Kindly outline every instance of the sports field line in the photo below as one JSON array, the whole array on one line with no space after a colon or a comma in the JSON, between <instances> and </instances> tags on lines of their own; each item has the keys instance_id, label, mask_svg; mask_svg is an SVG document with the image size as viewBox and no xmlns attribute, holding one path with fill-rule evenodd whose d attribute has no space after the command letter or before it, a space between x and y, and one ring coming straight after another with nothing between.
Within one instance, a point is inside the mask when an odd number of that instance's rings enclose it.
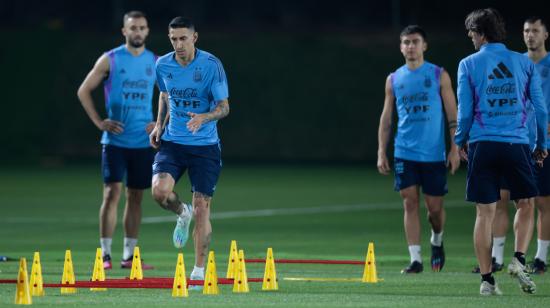
<instances>
[{"instance_id":1,"label":"sports field line","mask_svg":"<svg viewBox=\"0 0 550 308\"><path fill-rule=\"evenodd\" d=\"M264 217L315 214L328 213L357 212L379 210L396 210L402 208L402 203L393 201L391 202L385 202L364 204L332 205L311 207L291 208L270 209L250 210L215 212L211 214L211 220ZM98 224L97 218L86 218L88 219L64 217L59 218L43 217L0 217L0 223L57 223L57 222L85 224ZM176 218L175 214L167 216L160 216L142 217L142 224L153 224L169 222L175 222ZM452 208L474 206L472 204L462 200L445 200L444 206L447 208Z\"/></svg>"}]
</instances>

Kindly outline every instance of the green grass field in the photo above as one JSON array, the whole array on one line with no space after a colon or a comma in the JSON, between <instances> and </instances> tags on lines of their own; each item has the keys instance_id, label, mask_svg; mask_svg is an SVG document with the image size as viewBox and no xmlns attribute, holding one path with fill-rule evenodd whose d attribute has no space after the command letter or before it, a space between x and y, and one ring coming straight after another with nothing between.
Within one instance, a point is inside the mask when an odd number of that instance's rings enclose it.
<instances>
[{"instance_id":1,"label":"green grass field","mask_svg":"<svg viewBox=\"0 0 550 308\"><path fill-rule=\"evenodd\" d=\"M233 166L229 163L223 171L214 200L213 239L211 249L215 251L219 277L225 276L230 240L237 240L240 249L244 249L247 258L264 258L267 247L273 247L276 258L364 260L368 243L374 241L378 273L384 281L377 284L364 284L356 282L296 282L283 279L295 277L362 277L363 265L312 265L278 264L279 292L261 292L261 284L251 282L249 294L232 294L230 286L221 286L220 296L207 296L191 292L189 298L171 298L171 290L137 289L110 289L106 292L91 292L87 289L79 289L77 294L61 295L59 289L47 288L45 297L33 299L33 304L43 306L100 306L134 307L195 305L214 306L355 307L359 306L402 307L439 305L469 307L547 307L550 300L550 278L546 275L534 277L539 289L536 295L523 295L514 280L502 273L496 276L505 296L485 298L479 296L479 276L469 273L476 263L472 243L472 231L475 211L474 206L463 201L465 182L464 172L449 178L449 193L446 199L447 221L444 238L448 261L442 273L432 273L429 269L420 275L404 276L399 273L409 260L402 224L401 198L392 189L392 177L379 176L375 170L361 167ZM89 280L98 242L98 211L101 200L101 181L98 166L51 169L16 169L4 168L0 170L0 255L32 259L33 251L40 251L45 282L53 283L61 280L65 249L71 249L77 280ZM155 270L143 272L146 277L173 277L178 251L172 247L171 239L174 222L154 222L154 217L171 216L155 204L147 193L143 206L144 223L141 228L139 244L143 260L155 266ZM14 284L0 284L0 306L13 305L15 290ZM0 279L16 279L18 262L0 262ZM119 223L113 243L113 265L118 265L122 252L122 229ZM429 229L424 218L422 243L424 263L429 264ZM263 264L249 263L247 267L249 277L263 277ZM129 275L129 271L117 267L107 273L107 278L121 278ZM193 265L193 249L184 249L186 269L189 275ZM189 200L187 179L178 184L179 195ZM511 229L508 237L505 262L509 261L513 249ZM527 259L532 259L536 244L533 240ZM266 211L256 214L250 211L278 209L273 212Z\"/></svg>"}]
</instances>

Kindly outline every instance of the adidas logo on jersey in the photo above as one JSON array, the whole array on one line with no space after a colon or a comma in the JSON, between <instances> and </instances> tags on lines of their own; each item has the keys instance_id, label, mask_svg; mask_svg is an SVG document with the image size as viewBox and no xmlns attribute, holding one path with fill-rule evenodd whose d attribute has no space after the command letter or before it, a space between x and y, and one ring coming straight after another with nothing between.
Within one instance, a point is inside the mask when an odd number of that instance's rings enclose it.
<instances>
[{"instance_id":1,"label":"adidas logo on jersey","mask_svg":"<svg viewBox=\"0 0 550 308\"><path fill-rule=\"evenodd\" d=\"M173 79L173 77L171 73L170 72L167 76L168 79Z\"/></svg>"},{"instance_id":2,"label":"adidas logo on jersey","mask_svg":"<svg viewBox=\"0 0 550 308\"><path fill-rule=\"evenodd\" d=\"M123 68L118 72L121 74L125 74L126 72Z\"/></svg>"},{"instance_id":3,"label":"adidas logo on jersey","mask_svg":"<svg viewBox=\"0 0 550 308\"><path fill-rule=\"evenodd\" d=\"M497 67L493 69L492 74L490 74L488 78L491 79L498 79L513 78L513 75L505 65L503 62L500 62L497 66Z\"/></svg>"}]
</instances>

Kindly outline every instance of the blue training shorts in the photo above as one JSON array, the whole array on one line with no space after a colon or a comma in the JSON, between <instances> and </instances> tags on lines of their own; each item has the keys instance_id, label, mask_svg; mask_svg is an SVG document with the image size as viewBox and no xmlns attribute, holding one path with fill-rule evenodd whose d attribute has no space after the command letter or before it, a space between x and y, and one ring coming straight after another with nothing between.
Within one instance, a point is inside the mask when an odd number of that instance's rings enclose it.
<instances>
[{"instance_id":1,"label":"blue training shorts","mask_svg":"<svg viewBox=\"0 0 550 308\"><path fill-rule=\"evenodd\" d=\"M159 152L156 154L153 166L153 174L164 173L169 173L174 179L176 183L187 169L192 188L192 192L199 192L209 196L213 196L220 173L222 165L221 156L221 150L219 144L203 146L197 146L183 145L167 141L161 141Z\"/></svg>"},{"instance_id":2,"label":"blue training shorts","mask_svg":"<svg viewBox=\"0 0 550 308\"><path fill-rule=\"evenodd\" d=\"M134 189L146 189L151 187L151 181L152 175L151 166L154 156L154 152L152 148L125 148L112 145L103 145L102 154L102 174L104 183L111 183L122 182L126 174L126 187Z\"/></svg>"},{"instance_id":3,"label":"blue training shorts","mask_svg":"<svg viewBox=\"0 0 550 308\"><path fill-rule=\"evenodd\" d=\"M550 156L549 156L544 159L542 168L535 164L535 174L537 186L539 192L539 196L550 196Z\"/></svg>"},{"instance_id":4,"label":"blue training shorts","mask_svg":"<svg viewBox=\"0 0 550 308\"><path fill-rule=\"evenodd\" d=\"M511 200L515 200L533 197L538 194L534 173L534 163L531 157L531 153L528 145L524 144L517 144L501 142L482 141L469 144L468 155L468 168L466 194L466 200L469 201L484 204L489 204L500 200L500 190L503 179L510 190L510 196Z\"/></svg>"},{"instance_id":5,"label":"blue training shorts","mask_svg":"<svg viewBox=\"0 0 550 308\"><path fill-rule=\"evenodd\" d=\"M445 162L421 162L401 159L396 157L394 160L394 164L395 182L394 189L398 191L414 185L418 185L422 187L422 193L432 196L444 196L448 191L447 186L446 175L447 171Z\"/></svg>"}]
</instances>

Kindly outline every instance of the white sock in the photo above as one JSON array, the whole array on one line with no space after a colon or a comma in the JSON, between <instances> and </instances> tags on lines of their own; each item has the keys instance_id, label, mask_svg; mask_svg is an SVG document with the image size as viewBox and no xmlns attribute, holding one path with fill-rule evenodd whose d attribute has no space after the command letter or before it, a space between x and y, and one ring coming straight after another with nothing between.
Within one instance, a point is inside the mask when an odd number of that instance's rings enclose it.
<instances>
[{"instance_id":1,"label":"white sock","mask_svg":"<svg viewBox=\"0 0 550 308\"><path fill-rule=\"evenodd\" d=\"M501 264L503 264L503 258L505 242L506 237L493 237L492 252L492 257L495 258L496 263Z\"/></svg>"},{"instance_id":2,"label":"white sock","mask_svg":"<svg viewBox=\"0 0 550 308\"><path fill-rule=\"evenodd\" d=\"M535 258L536 258L542 261L546 264L548 248L550 244L550 241L548 240L542 240L538 239L537 242L537 252Z\"/></svg>"},{"instance_id":3,"label":"white sock","mask_svg":"<svg viewBox=\"0 0 550 308\"><path fill-rule=\"evenodd\" d=\"M442 231L439 233L434 233L433 229L431 232L431 240L430 238L431 245L439 247L442 245L442 241L443 231Z\"/></svg>"},{"instance_id":4,"label":"white sock","mask_svg":"<svg viewBox=\"0 0 550 308\"><path fill-rule=\"evenodd\" d=\"M204 278L204 273L205 269L204 267L200 267L194 266L193 271L192 270L191 276L199 277Z\"/></svg>"},{"instance_id":5,"label":"white sock","mask_svg":"<svg viewBox=\"0 0 550 308\"><path fill-rule=\"evenodd\" d=\"M110 256L111 254L112 238L100 238L100 243L103 255L104 256L108 255Z\"/></svg>"},{"instance_id":6,"label":"white sock","mask_svg":"<svg viewBox=\"0 0 550 308\"><path fill-rule=\"evenodd\" d=\"M421 254L421 246L419 245L409 245L408 247L410 255L411 261L412 264L415 261L422 263Z\"/></svg>"},{"instance_id":7,"label":"white sock","mask_svg":"<svg viewBox=\"0 0 550 308\"><path fill-rule=\"evenodd\" d=\"M134 249L137 244L138 239L132 238L124 237L123 257L123 260L127 260L131 257L133 256Z\"/></svg>"}]
</instances>

